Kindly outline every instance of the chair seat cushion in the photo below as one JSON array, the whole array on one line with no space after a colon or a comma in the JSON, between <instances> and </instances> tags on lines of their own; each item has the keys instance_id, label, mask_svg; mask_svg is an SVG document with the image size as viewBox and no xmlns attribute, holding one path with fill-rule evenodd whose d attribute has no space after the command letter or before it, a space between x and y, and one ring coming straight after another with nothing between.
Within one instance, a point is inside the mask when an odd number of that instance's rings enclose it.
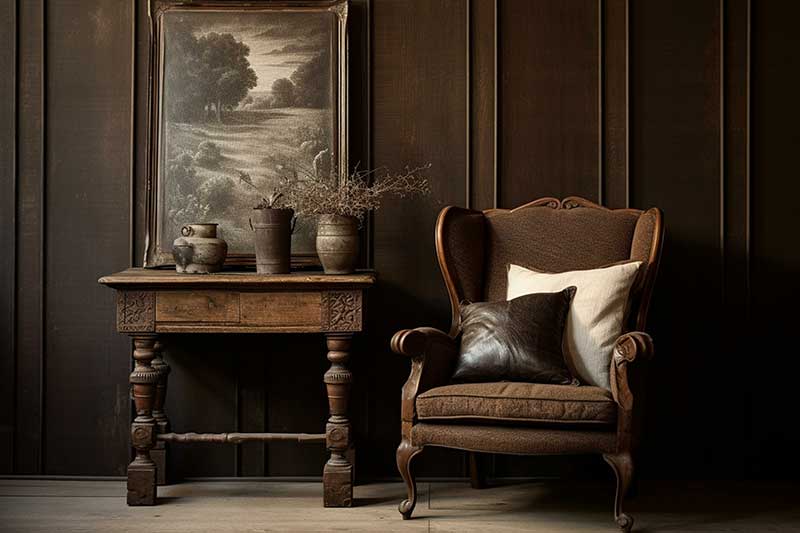
<instances>
[{"instance_id":1,"label":"chair seat cushion","mask_svg":"<svg viewBox=\"0 0 800 533\"><path fill-rule=\"evenodd\" d=\"M516 382L494 382L490 383L477 383L455 384L433 388L418 396L416 401L417 415L420 420L443 421L451 420L493 423L506 422L529 424L542 423L600 425L613 424L616 419L616 405L609 391L599 387L559 385Z\"/></svg>"}]
</instances>

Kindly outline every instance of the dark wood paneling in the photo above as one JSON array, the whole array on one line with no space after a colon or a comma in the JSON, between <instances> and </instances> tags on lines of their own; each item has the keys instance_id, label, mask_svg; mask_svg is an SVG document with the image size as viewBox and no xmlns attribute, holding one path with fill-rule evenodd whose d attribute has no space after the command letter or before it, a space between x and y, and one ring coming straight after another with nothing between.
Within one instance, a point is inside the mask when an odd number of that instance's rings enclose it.
<instances>
[{"instance_id":1,"label":"dark wood paneling","mask_svg":"<svg viewBox=\"0 0 800 533\"><path fill-rule=\"evenodd\" d=\"M628 177L628 57L629 35L628 0L607 0L603 2L602 48L601 59L603 82L603 110L602 114L603 130L603 170L600 201L604 205L615 208L628 207L629 202Z\"/></svg>"},{"instance_id":2,"label":"dark wood paneling","mask_svg":"<svg viewBox=\"0 0 800 533\"><path fill-rule=\"evenodd\" d=\"M496 37L496 0L469 0L469 69L470 83L469 92L470 120L469 124L470 148L470 195L468 207L475 209L486 209L495 207L495 191L496 169L495 151L496 133L495 127L496 97L495 71Z\"/></svg>"},{"instance_id":3,"label":"dark wood paneling","mask_svg":"<svg viewBox=\"0 0 800 533\"><path fill-rule=\"evenodd\" d=\"M54 0L47 3L46 184L46 234L45 337L46 369L45 445L47 473L57 474L77 472L95 475L111 472L121 474L127 457L129 396L127 382L129 341L114 331L114 316L110 312L114 295L95 282L99 277L127 263L130 255L129 218L131 83L130 68L122 69L118 65L131 65L134 5L123 0ZM62 401L68 398L76 413L69 415Z\"/></svg>"},{"instance_id":4,"label":"dark wood paneling","mask_svg":"<svg viewBox=\"0 0 800 533\"><path fill-rule=\"evenodd\" d=\"M44 46L44 4L42 0L18 2L18 85L17 166L16 283L16 394L15 473L30 474L42 472L43 370L43 274L44 156L44 91L43 74L45 66Z\"/></svg>"},{"instance_id":5,"label":"dark wood paneling","mask_svg":"<svg viewBox=\"0 0 800 533\"><path fill-rule=\"evenodd\" d=\"M720 2L715 0L673 2L643 2L631 4L631 202L634 207L658 206L664 211L667 229L663 259L651 313L651 330L660 354L654 363L653 414L646 438L661 450L674 450L666 457L657 457L658 467L668 476L678 457L694 465L710 465L725 453L721 436L728 434L727 399L708 383L728 383L737 380L726 354L719 350L720 324L717 318L722 310L722 259L720 213L721 183Z\"/></svg>"},{"instance_id":6,"label":"dark wood paneling","mask_svg":"<svg viewBox=\"0 0 800 533\"><path fill-rule=\"evenodd\" d=\"M429 325L448 329L449 305L434 255L433 228L438 211L446 204L465 205L467 195L466 137L467 131L466 23L467 7L464 1L392 1L377 2L372 6L373 92L373 130L372 147L374 164L395 169L427 162L433 164L429 172L433 201L387 202L375 215L374 248L375 267L380 274L380 283L369 297L377 311L370 314L369 330L373 341L368 372L374 383L370 392L370 447L376 451L368 466L373 472L394 474L394 450L399 442L399 391L408 374L409 363L388 351L390 335L402 327ZM430 451L419 458L418 471L441 475L460 471L462 464L460 453ZM391 312L385 305L391 301Z\"/></svg>"},{"instance_id":7,"label":"dark wood paneling","mask_svg":"<svg viewBox=\"0 0 800 533\"><path fill-rule=\"evenodd\" d=\"M800 195L796 157L800 143L800 109L797 104L797 96L800 92L800 50L796 23L800 16L800 3L789 1L752 2L752 85L751 186L752 196L751 237L752 268L751 289L753 345L748 360L752 369L764 365L790 380L800 371L796 349L797 314L792 308L800 289L800 249L797 245L800 220L795 202ZM797 395L794 385L780 386L768 380L757 387L751 407L751 424L760 475L767 477L796 477L800 471L797 451L800 444L800 429L792 422L796 417Z\"/></svg>"},{"instance_id":8,"label":"dark wood paneling","mask_svg":"<svg viewBox=\"0 0 800 533\"><path fill-rule=\"evenodd\" d=\"M722 165L723 185L722 201L723 291L723 314L721 318L727 331L747 332L749 328L748 281L749 270L750 174L749 170L750 152L749 114L750 93L749 89L750 71L750 23L749 0L734 0L724 3L723 22L723 114ZM730 427L728 438L738 444L730 457L737 471L747 471L745 466L752 454L752 439L749 434L749 425L740 423L741 413L747 413L752 400L752 391L728 399ZM722 335L722 344L729 366L746 367L751 354L747 344L739 335Z\"/></svg>"},{"instance_id":9,"label":"dark wood paneling","mask_svg":"<svg viewBox=\"0 0 800 533\"><path fill-rule=\"evenodd\" d=\"M499 203L501 207L512 207L539 197L578 195L597 201L600 179L600 92L599 35L601 20L597 0L576 0L565 2L546 0L501 0L498 5L499 47L499 110L498 125Z\"/></svg>"},{"instance_id":10,"label":"dark wood paneling","mask_svg":"<svg viewBox=\"0 0 800 533\"><path fill-rule=\"evenodd\" d=\"M257 336L237 336L205 334L201 335L163 335L167 360L172 370L169 377L166 410L174 429L178 431L217 432L228 432L235 428L238 418L237 411L236 380L238 373L234 351L241 350L245 353L252 353ZM236 452L233 446L207 445L178 446L170 456L169 470L174 480L190 476L234 476L236 467Z\"/></svg>"},{"instance_id":11,"label":"dark wood paneling","mask_svg":"<svg viewBox=\"0 0 800 533\"><path fill-rule=\"evenodd\" d=\"M146 178L147 156L148 113L149 39L150 26L149 25L148 2L140 0L136 2L136 21L134 49L134 65L125 65L132 68L133 82L131 89L133 94L134 108L132 116L134 127L134 134L130 141L133 157L132 162L130 190L133 194L130 198L131 206L131 226L133 243L131 266L142 266L144 257L146 226Z\"/></svg>"},{"instance_id":12,"label":"dark wood paneling","mask_svg":"<svg viewBox=\"0 0 800 533\"><path fill-rule=\"evenodd\" d=\"M15 381L15 293L16 209L16 94L17 88L16 67L17 17L15 2L3 2L0 6L0 70L6 74L0 80L0 160L2 164L0 171L0 228L4 228L0 235L0 278L0 473L10 473L14 471Z\"/></svg>"},{"instance_id":13,"label":"dark wood paneling","mask_svg":"<svg viewBox=\"0 0 800 533\"><path fill-rule=\"evenodd\" d=\"M800 442L798 431L786 423L792 416L791 386L776 386L770 374L733 396L729 389L765 360L783 376L796 375L790 315L777 312L798 290L797 217L783 199L797 194L791 158L797 145L798 54L794 28L799 3L785 0L752 3L747 0L652 2L621 0L354 0L351 9L351 155L369 167L431 163L432 200L386 203L373 219L373 240L364 239L364 258L378 269L381 281L368 301L369 336L357 340L354 354L353 425L360 449L356 471L360 479L395 476L394 453L399 437L399 390L408 373L408 362L388 352L388 339L398 328L425 325L448 328L449 306L434 257L433 228L436 214L446 204L492 207L498 192L501 206L515 206L538 196L579 194L614 206L659 207L665 210L668 236L650 320L657 347L642 463L644 475L674 476L795 475L800 469L788 459ZM113 295L95 287L96 276L141 261L144 227L148 33L146 1L25 0L0 5L1 23L0 64L8 74L0 84L0 156L4 162L0 193L0 249L0 293L1 342L0 395L10 398L0 416L0 473L120 474L127 462L129 341L113 332ZM167 409L177 430L319 431L326 407L321 376L327 366L322 339L289 336L209 336L169 336L166 357L173 367ZM176 447L171 467L177 475L319 475L325 454L321 446L255 445L244 447ZM500 457L493 464L494 475L605 476L605 466L590 460ZM418 463L420 475L464 475L464 456L456 451L428 450Z\"/></svg>"},{"instance_id":14,"label":"dark wood paneling","mask_svg":"<svg viewBox=\"0 0 800 533\"><path fill-rule=\"evenodd\" d=\"M267 379L265 385L269 398L267 409L268 432L324 432L324 422L328 416L328 407L323 380L323 375L329 366L326 356L327 352L324 337L320 335L280 335L270 340L262 346L267 360ZM290 442L276 442L269 445L267 461L269 475L284 476L294 476L298 475L320 477L327 457L324 446L317 444L298 445Z\"/></svg>"},{"instance_id":15,"label":"dark wood paneling","mask_svg":"<svg viewBox=\"0 0 800 533\"><path fill-rule=\"evenodd\" d=\"M237 407L238 417L236 431L249 432L267 432L267 391L264 385L267 372L267 359L270 354L247 352L239 350L236 355L237 381ZM247 476L263 476L267 475L266 464L266 444L262 442L249 442L238 446L237 456L236 475Z\"/></svg>"}]
</instances>

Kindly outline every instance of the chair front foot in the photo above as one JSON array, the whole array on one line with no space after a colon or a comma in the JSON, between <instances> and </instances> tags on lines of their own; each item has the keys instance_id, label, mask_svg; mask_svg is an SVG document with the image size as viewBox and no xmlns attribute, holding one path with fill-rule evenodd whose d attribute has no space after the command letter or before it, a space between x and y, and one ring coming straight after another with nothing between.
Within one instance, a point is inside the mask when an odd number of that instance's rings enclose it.
<instances>
[{"instance_id":1,"label":"chair front foot","mask_svg":"<svg viewBox=\"0 0 800 533\"><path fill-rule=\"evenodd\" d=\"M414 446L407 440L403 439L398 448L396 454L397 466L400 474L406 485L408 497L399 504L398 509L404 520L410 519L416 504L417 497L416 480L411 472L410 465L412 459L423 450L422 448Z\"/></svg>"},{"instance_id":2,"label":"chair front foot","mask_svg":"<svg viewBox=\"0 0 800 533\"><path fill-rule=\"evenodd\" d=\"M632 529L633 525L633 518L629 515L625 513L622 513L616 517L615 520L620 529L625 533L629 533Z\"/></svg>"},{"instance_id":3,"label":"chair front foot","mask_svg":"<svg viewBox=\"0 0 800 533\"><path fill-rule=\"evenodd\" d=\"M629 533L632 529L634 521L632 517L622 511L622 507L623 501L629 489L633 475L633 462L629 451L615 454L604 454L603 457L607 463L611 466L615 473L617 481L614 509L615 522L624 533Z\"/></svg>"}]
</instances>

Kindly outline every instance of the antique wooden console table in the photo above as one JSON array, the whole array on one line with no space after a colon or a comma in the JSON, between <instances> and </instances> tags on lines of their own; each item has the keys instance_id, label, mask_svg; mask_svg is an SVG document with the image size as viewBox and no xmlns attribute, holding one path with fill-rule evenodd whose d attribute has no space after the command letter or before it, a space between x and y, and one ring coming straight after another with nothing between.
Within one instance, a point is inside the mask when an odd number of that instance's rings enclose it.
<instances>
[{"instance_id":1,"label":"antique wooden console table","mask_svg":"<svg viewBox=\"0 0 800 533\"><path fill-rule=\"evenodd\" d=\"M283 275L265 275L243 272L225 272L205 275L179 274L174 271L134 268L101 278L99 282L117 290L116 320L117 330L133 337L135 367L129 378L136 414L130 429L135 456L128 468L128 505L152 505L156 503L156 486L165 482L166 454L165 442L188 442L240 443L246 441L290 440L300 442L324 442L331 455L323 470L323 500L326 507L352 506L353 467L347 453L352 443L347 407L352 377L347 364L353 334L362 330L364 291L376 282L374 273L358 273L350 275L329 275L301 272ZM323 333L326 337L330 366L323 378L327 391L330 414L323 434L288 433L238 433L204 434L172 432L164 406L170 369L163 356L158 333Z\"/></svg>"}]
</instances>

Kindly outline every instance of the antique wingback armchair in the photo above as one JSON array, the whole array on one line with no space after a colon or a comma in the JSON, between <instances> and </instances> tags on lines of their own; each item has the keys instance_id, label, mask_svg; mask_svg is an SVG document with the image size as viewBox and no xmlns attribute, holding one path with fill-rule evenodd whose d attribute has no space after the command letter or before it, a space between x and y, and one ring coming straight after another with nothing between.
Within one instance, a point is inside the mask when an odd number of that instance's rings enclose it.
<instances>
[{"instance_id":1,"label":"antique wingback armchair","mask_svg":"<svg viewBox=\"0 0 800 533\"><path fill-rule=\"evenodd\" d=\"M652 340L644 331L648 307L660 257L663 228L660 210L608 209L578 197L562 199L542 198L512 210L491 209L483 212L449 206L439 214L436 227L436 253L452 307L452 325L449 333L426 327L398 331L391 340L392 351L411 358L411 373L402 390L402 440L397 451L397 464L409 495L398 507L405 520L411 517L417 498L416 485L410 466L411 460L427 446L439 446L469 451L527 455L600 453L614 470L617 480L614 514L618 526L628 532L634 520L622 512L622 503L633 476L632 451L636 448L644 387L640 370L653 354ZM610 391L600 387L518 383L450 384L459 349L459 303L466 301L493 301L506 299L507 265L511 263L552 273L595 268L626 260L643 261L630 293L626 330L616 342L612 358Z\"/></svg>"}]
</instances>

